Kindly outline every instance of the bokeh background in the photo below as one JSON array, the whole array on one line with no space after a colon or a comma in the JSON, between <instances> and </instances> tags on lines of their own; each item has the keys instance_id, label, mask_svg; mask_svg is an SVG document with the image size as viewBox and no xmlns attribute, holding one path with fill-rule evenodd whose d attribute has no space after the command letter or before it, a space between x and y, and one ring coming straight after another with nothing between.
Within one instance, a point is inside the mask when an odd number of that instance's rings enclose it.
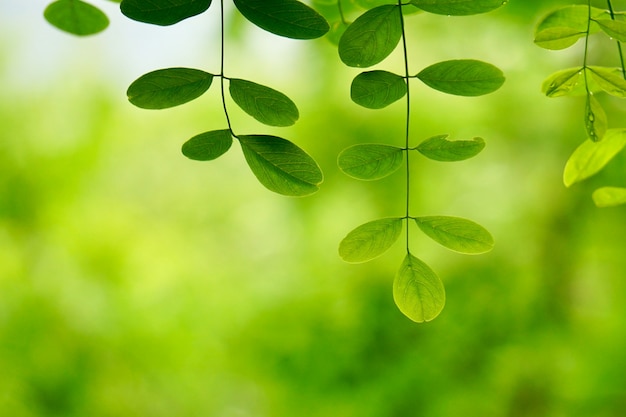
<instances>
[{"instance_id":1,"label":"bokeh background","mask_svg":"<svg viewBox=\"0 0 626 417\"><path fill-rule=\"evenodd\" d=\"M407 18L411 72L445 59L472 58L489 61L503 69L508 82L494 95L470 99L442 95L412 81L412 140L416 143L433 135L447 133L456 139L484 136L488 146L476 159L448 164L413 158L412 215L440 214L467 217L489 228L497 242L492 253L475 257L451 253L413 230L412 250L441 276L447 291L447 306L435 321L419 325L408 320L394 307L391 284L405 252L400 242L379 259L360 265L344 264L337 255L337 244L349 230L371 219L404 214L404 176L398 174L376 182L360 182L344 176L336 166L336 155L347 146L367 142L402 145L404 103L375 111L360 108L349 100L349 83L358 71L341 65L334 45L326 39L303 42L281 39L250 26L229 9L226 73L271 86L289 95L300 107L301 120L291 128L267 128L230 106L236 132L277 134L297 143L315 157L326 175L320 193L299 200L265 191L250 172L237 145L220 159L205 163L187 160L179 151L183 142L197 133L226 127L216 83L206 95L187 105L163 111L140 110L127 103L124 90L137 76L160 67L189 66L219 73L219 34L217 1L208 12L173 27L157 28L123 19L113 2L94 0L111 17L111 27L99 35L78 40L46 24L42 15L46 0L2 0L0 8L0 415L10 417L138 416L249 417L446 417L450 416L617 417L626 414L626 209L596 209L589 195L599 185L625 185L626 157L618 156L599 176L565 190L561 171L570 153L585 139L581 98L547 99L540 92L541 81L552 72L582 63L582 45L558 53L533 46L532 29L542 15L569 1L515 0L487 15L458 18L422 14ZM604 98L613 128L626 126L626 105L616 99ZM594 41L593 61L616 65L615 46ZM399 51L376 68L402 72ZM626 2L613 1L616 8L626 9Z\"/></svg>"}]
</instances>

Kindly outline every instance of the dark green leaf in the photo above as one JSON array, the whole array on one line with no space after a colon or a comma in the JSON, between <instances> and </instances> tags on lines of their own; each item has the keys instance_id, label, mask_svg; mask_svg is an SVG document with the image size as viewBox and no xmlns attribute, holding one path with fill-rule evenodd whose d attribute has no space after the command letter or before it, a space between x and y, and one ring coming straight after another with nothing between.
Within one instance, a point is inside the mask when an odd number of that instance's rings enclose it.
<instances>
[{"instance_id":1,"label":"dark green leaf","mask_svg":"<svg viewBox=\"0 0 626 417\"><path fill-rule=\"evenodd\" d=\"M84 36L91 35L103 31L109 24L109 20L105 14L98 8L79 0L58 0L48 5L44 12L44 16L47 21L54 26L64 31L75 35Z\"/></svg>"},{"instance_id":2,"label":"dark green leaf","mask_svg":"<svg viewBox=\"0 0 626 417\"><path fill-rule=\"evenodd\" d=\"M626 188L616 187L602 187L596 190L595 190L592 196L593 200L597 207L611 207L626 204Z\"/></svg>"},{"instance_id":3,"label":"dark green leaf","mask_svg":"<svg viewBox=\"0 0 626 417\"><path fill-rule=\"evenodd\" d=\"M506 1L500 0L411 0L411 3L417 7L427 12L438 14L459 16L485 13L497 9L506 3Z\"/></svg>"},{"instance_id":4,"label":"dark green leaf","mask_svg":"<svg viewBox=\"0 0 626 417\"><path fill-rule=\"evenodd\" d=\"M195 136L183 144L182 149L182 153L187 157L194 160L205 161L215 159L228 151L232 144L232 135L229 129L206 132Z\"/></svg>"},{"instance_id":5,"label":"dark green leaf","mask_svg":"<svg viewBox=\"0 0 626 417\"><path fill-rule=\"evenodd\" d=\"M211 0L123 0L121 3L121 12L126 16L131 19L141 22L165 26L172 25L190 17L200 14L207 10L211 4Z\"/></svg>"},{"instance_id":6,"label":"dark green leaf","mask_svg":"<svg viewBox=\"0 0 626 417\"><path fill-rule=\"evenodd\" d=\"M592 95L588 95L587 97L585 109L585 125L588 137L593 141L601 141L606 132L608 124L606 113L597 99Z\"/></svg>"},{"instance_id":7,"label":"dark green leaf","mask_svg":"<svg viewBox=\"0 0 626 417\"><path fill-rule=\"evenodd\" d=\"M422 70L417 76L420 80L432 88L445 93L463 96L477 96L487 94L495 91L501 87L505 79L501 70L490 64L476 60L462 59L464 60L453 60L441 62L430 66Z\"/></svg>"},{"instance_id":8,"label":"dark green leaf","mask_svg":"<svg viewBox=\"0 0 626 417\"><path fill-rule=\"evenodd\" d=\"M346 65L354 67L367 67L377 64L387 57L396 47L401 38L402 30L400 13L397 5L383 5L367 11L355 20L346 30L340 40L338 47L340 58Z\"/></svg>"},{"instance_id":9,"label":"dark green leaf","mask_svg":"<svg viewBox=\"0 0 626 417\"><path fill-rule=\"evenodd\" d=\"M490 251L493 247L494 243L493 238L489 232L481 226L469 220L457 217L443 216L428 216L424 217L416 217L415 221L420 229L431 238L442 245L451 250L466 254L480 254Z\"/></svg>"},{"instance_id":10,"label":"dark green leaf","mask_svg":"<svg viewBox=\"0 0 626 417\"><path fill-rule=\"evenodd\" d=\"M250 115L260 122L272 126L289 126L294 124L300 116L296 106L286 95L268 87L250 81L239 79L229 79L229 89L231 96L237 105Z\"/></svg>"},{"instance_id":11,"label":"dark green leaf","mask_svg":"<svg viewBox=\"0 0 626 417\"><path fill-rule=\"evenodd\" d=\"M405 258L400 268L395 277L393 285L393 297L396 304L402 313L410 319L418 323L431 321L439 315L445 304L445 290L442 282L432 269L422 261L409 253Z\"/></svg>"},{"instance_id":12,"label":"dark green leaf","mask_svg":"<svg viewBox=\"0 0 626 417\"><path fill-rule=\"evenodd\" d=\"M448 135L439 135L430 138L422 142L415 148L427 158L439 161L461 161L473 157L482 151L485 146L484 139L477 137L471 140L457 141L451 141L447 140Z\"/></svg>"},{"instance_id":13,"label":"dark green leaf","mask_svg":"<svg viewBox=\"0 0 626 417\"><path fill-rule=\"evenodd\" d=\"M213 79L213 75L197 69L185 68L169 68L154 71L143 75L133 82L129 87L127 93L128 98L131 103L138 107L146 109L160 109L172 107L186 103L200 96L209 89Z\"/></svg>"},{"instance_id":14,"label":"dark green leaf","mask_svg":"<svg viewBox=\"0 0 626 417\"><path fill-rule=\"evenodd\" d=\"M329 26L325 19L313 9L297 0L234 0L235 5L244 17L254 24L263 29L274 34L285 37L295 39L314 39L322 36L329 31Z\"/></svg>"},{"instance_id":15,"label":"dark green leaf","mask_svg":"<svg viewBox=\"0 0 626 417\"><path fill-rule=\"evenodd\" d=\"M555 50L564 49L576 43L578 39L586 35L588 27L588 18L589 10L586 5L575 5L557 9L542 19L536 28L535 33L535 43L539 46L548 49ZM592 17L597 17L605 15L605 11L601 9L591 8L591 13ZM597 24L592 23L589 28L590 33L598 32L599 28Z\"/></svg>"},{"instance_id":16,"label":"dark green leaf","mask_svg":"<svg viewBox=\"0 0 626 417\"><path fill-rule=\"evenodd\" d=\"M566 95L587 94L584 85L583 69L581 66L576 68L571 68L559 71L549 76L542 84L542 92L549 97L557 97ZM576 87L581 87L577 89Z\"/></svg>"},{"instance_id":17,"label":"dark green leaf","mask_svg":"<svg viewBox=\"0 0 626 417\"><path fill-rule=\"evenodd\" d=\"M613 20L609 18L604 19L596 19L595 22L600 26L601 30L611 37L621 42L626 42L626 22L622 21Z\"/></svg>"},{"instance_id":18,"label":"dark green leaf","mask_svg":"<svg viewBox=\"0 0 626 417\"><path fill-rule=\"evenodd\" d=\"M305 152L290 141L275 136L263 135L243 135L237 137L240 141L245 158L252 171L257 178L266 188L277 193L290 196L303 196L311 194L318 190L318 185L323 181L323 176L316 162Z\"/></svg>"},{"instance_id":19,"label":"dark green leaf","mask_svg":"<svg viewBox=\"0 0 626 417\"><path fill-rule=\"evenodd\" d=\"M344 261L354 263L359 263L371 260L381 255L385 252L396 242L400 235L402 228L402 218L386 218L369 222L362 225L351 231L341 242L339 246L339 254Z\"/></svg>"},{"instance_id":20,"label":"dark green leaf","mask_svg":"<svg viewBox=\"0 0 626 417\"><path fill-rule=\"evenodd\" d=\"M382 178L389 175L397 170L402 163L403 157L403 149L396 147L387 145L375 144L358 144L350 147L341 152L338 157L338 165L343 172L354 178L364 180L374 180Z\"/></svg>"},{"instance_id":21,"label":"dark green leaf","mask_svg":"<svg viewBox=\"0 0 626 417\"><path fill-rule=\"evenodd\" d=\"M406 82L404 78L390 72L379 70L374 71L364 72L356 76L351 85L351 97L354 102L364 107L372 109L378 109L383 108L400 99L406 94L407 88Z\"/></svg>"},{"instance_id":22,"label":"dark green leaf","mask_svg":"<svg viewBox=\"0 0 626 417\"><path fill-rule=\"evenodd\" d=\"M624 75L621 68L610 68L593 66L588 68L591 75L600 88L610 94L618 97L625 98L626 96L626 79L624 79Z\"/></svg>"}]
</instances>

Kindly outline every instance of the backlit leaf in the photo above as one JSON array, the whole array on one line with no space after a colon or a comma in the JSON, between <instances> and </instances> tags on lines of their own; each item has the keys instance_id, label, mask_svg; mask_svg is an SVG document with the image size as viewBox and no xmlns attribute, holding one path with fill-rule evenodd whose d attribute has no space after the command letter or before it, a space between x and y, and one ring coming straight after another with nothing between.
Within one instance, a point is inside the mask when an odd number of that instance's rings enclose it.
<instances>
[{"instance_id":1,"label":"backlit leaf","mask_svg":"<svg viewBox=\"0 0 626 417\"><path fill-rule=\"evenodd\" d=\"M165 26L172 25L190 17L203 13L210 7L212 0L123 0L120 5L121 11L124 15L131 19L141 22Z\"/></svg>"},{"instance_id":2,"label":"backlit leaf","mask_svg":"<svg viewBox=\"0 0 626 417\"><path fill-rule=\"evenodd\" d=\"M611 207L626 204L626 188L616 187L602 187L596 190L595 190L592 196L593 200L597 207Z\"/></svg>"},{"instance_id":3,"label":"backlit leaf","mask_svg":"<svg viewBox=\"0 0 626 417\"><path fill-rule=\"evenodd\" d=\"M495 91L501 87L505 80L501 70L490 64L481 61L464 59L439 62L424 69L416 76L423 82L432 88L445 93L463 96L477 96L487 94Z\"/></svg>"},{"instance_id":4,"label":"backlit leaf","mask_svg":"<svg viewBox=\"0 0 626 417\"><path fill-rule=\"evenodd\" d=\"M235 5L244 17L251 22L261 28L276 35L294 39L311 39L318 38L326 34L329 30L329 26L325 19L313 9L301 2L296 0L234 0Z\"/></svg>"},{"instance_id":5,"label":"backlit leaf","mask_svg":"<svg viewBox=\"0 0 626 417\"><path fill-rule=\"evenodd\" d=\"M610 162L616 154L620 152L626 145L626 129L608 129L603 138L600 142L595 142L588 140L582 143L572 154L568 160L565 167L563 177L564 184L568 187L576 183L594 175Z\"/></svg>"},{"instance_id":6,"label":"backlit leaf","mask_svg":"<svg viewBox=\"0 0 626 417\"><path fill-rule=\"evenodd\" d=\"M353 81L351 87L351 99L356 103L364 107L372 109L378 109L383 108L403 97L406 93L407 89L405 78L390 72L377 70L360 73Z\"/></svg>"},{"instance_id":7,"label":"backlit leaf","mask_svg":"<svg viewBox=\"0 0 626 417\"><path fill-rule=\"evenodd\" d=\"M427 235L434 240L447 248L454 251L466 254L480 254L490 251L493 247L494 243L493 238L487 230L478 224L466 219L456 217L444 216L427 216L415 218L415 221L420 229Z\"/></svg>"},{"instance_id":8,"label":"backlit leaf","mask_svg":"<svg viewBox=\"0 0 626 417\"><path fill-rule=\"evenodd\" d=\"M186 103L200 96L210 88L213 79L213 75L198 69L186 68L170 68L153 71L143 75L133 82L129 87L127 91L127 95L130 102L138 107L146 109L160 109L172 107Z\"/></svg>"},{"instance_id":9,"label":"backlit leaf","mask_svg":"<svg viewBox=\"0 0 626 417\"><path fill-rule=\"evenodd\" d=\"M402 313L410 319L418 323L431 321L439 315L445 304L445 290L442 282L432 269L422 261L408 253L395 277L393 285L393 297L396 304Z\"/></svg>"},{"instance_id":10,"label":"backlit leaf","mask_svg":"<svg viewBox=\"0 0 626 417\"><path fill-rule=\"evenodd\" d=\"M323 176L316 162L305 152L290 141L278 137L267 135L243 135L238 137L246 160L250 168L261 184L270 190L280 194L291 196L303 196L311 194L318 190L318 185L323 181Z\"/></svg>"},{"instance_id":11,"label":"backlit leaf","mask_svg":"<svg viewBox=\"0 0 626 417\"><path fill-rule=\"evenodd\" d=\"M427 158L439 161L461 161L472 157L478 154L484 149L485 143L483 139L478 137L468 140L451 141L447 140L448 135L439 135L430 138L422 142L415 148Z\"/></svg>"},{"instance_id":12,"label":"backlit leaf","mask_svg":"<svg viewBox=\"0 0 626 417\"><path fill-rule=\"evenodd\" d=\"M626 97L626 79L624 79L624 75L621 68L610 68L593 66L588 68L593 80L606 92L612 95L623 98Z\"/></svg>"},{"instance_id":13,"label":"backlit leaf","mask_svg":"<svg viewBox=\"0 0 626 417\"><path fill-rule=\"evenodd\" d=\"M47 6L44 12L44 16L47 21L54 26L64 31L75 35L84 36L91 35L103 31L109 24L109 20L105 14L98 8L79 0L57 0Z\"/></svg>"},{"instance_id":14,"label":"backlit leaf","mask_svg":"<svg viewBox=\"0 0 626 417\"><path fill-rule=\"evenodd\" d=\"M382 178L389 175L394 172L401 166L403 159L403 150L397 147L379 144L358 144L350 147L341 152L338 157L338 165L341 170L348 175L354 178L364 180L374 180Z\"/></svg>"},{"instance_id":15,"label":"backlit leaf","mask_svg":"<svg viewBox=\"0 0 626 417\"><path fill-rule=\"evenodd\" d=\"M202 133L193 137L183 144L182 149L182 153L187 157L194 160L205 161L215 159L228 151L232 144L232 135L230 130L226 129L224 130L219 130Z\"/></svg>"},{"instance_id":16,"label":"backlit leaf","mask_svg":"<svg viewBox=\"0 0 626 417\"><path fill-rule=\"evenodd\" d=\"M284 94L268 87L250 81L239 79L229 79L229 89L231 96L237 105L250 115L260 122L272 126L289 126L294 124L299 117L299 112L295 104Z\"/></svg>"},{"instance_id":17,"label":"backlit leaf","mask_svg":"<svg viewBox=\"0 0 626 417\"><path fill-rule=\"evenodd\" d=\"M588 15L589 11L587 5L575 5L560 8L552 12L543 18L537 26L535 32L535 43L539 46L548 49L555 50L564 49L569 47L576 43L579 38L584 37L587 32L588 24ZM591 13L592 17L599 17L607 14L604 10L596 8L591 8ZM591 34L599 30L598 25L592 22L589 28Z\"/></svg>"},{"instance_id":18,"label":"backlit leaf","mask_svg":"<svg viewBox=\"0 0 626 417\"><path fill-rule=\"evenodd\" d=\"M346 29L339 42L338 49L341 60L347 65L353 67L367 67L377 64L387 57L396 47L401 38L402 31L400 13L397 5L384 5L369 10L360 16Z\"/></svg>"},{"instance_id":19,"label":"backlit leaf","mask_svg":"<svg viewBox=\"0 0 626 417\"><path fill-rule=\"evenodd\" d=\"M608 124L606 113L597 99L592 95L588 95L587 97L585 109L585 125L588 137L593 141L601 141L606 132Z\"/></svg>"},{"instance_id":20,"label":"backlit leaf","mask_svg":"<svg viewBox=\"0 0 626 417\"><path fill-rule=\"evenodd\" d=\"M609 18L603 19L596 19L595 22L600 26L601 30L611 37L621 42L626 42L626 21L621 21L613 20Z\"/></svg>"},{"instance_id":21,"label":"backlit leaf","mask_svg":"<svg viewBox=\"0 0 626 417\"><path fill-rule=\"evenodd\" d=\"M412 4L421 9L428 12L437 14L459 16L479 14L488 12L497 9L506 3L506 1L500 0L411 0Z\"/></svg>"},{"instance_id":22,"label":"backlit leaf","mask_svg":"<svg viewBox=\"0 0 626 417\"><path fill-rule=\"evenodd\" d=\"M381 255L385 252L396 242L400 235L402 228L402 218L386 218L372 221L361 225L350 232L347 235L341 242L339 246L339 254L344 261L354 263L359 263L371 260Z\"/></svg>"},{"instance_id":23,"label":"backlit leaf","mask_svg":"<svg viewBox=\"0 0 626 417\"><path fill-rule=\"evenodd\" d=\"M584 87L583 67L578 67L576 68L571 68L559 71L550 75L542 84L542 92L549 97L557 97L567 95L575 95L575 87L580 87L577 92L579 94L586 94Z\"/></svg>"}]
</instances>

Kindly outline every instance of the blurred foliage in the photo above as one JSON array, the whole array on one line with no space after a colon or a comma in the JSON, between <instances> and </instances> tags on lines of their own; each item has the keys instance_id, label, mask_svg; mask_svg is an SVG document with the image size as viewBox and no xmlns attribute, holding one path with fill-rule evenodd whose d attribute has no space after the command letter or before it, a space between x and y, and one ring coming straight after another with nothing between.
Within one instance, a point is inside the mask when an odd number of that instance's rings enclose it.
<instances>
[{"instance_id":1,"label":"blurred foliage","mask_svg":"<svg viewBox=\"0 0 626 417\"><path fill-rule=\"evenodd\" d=\"M19 38L1 49L0 154L0 415L15 417L181 416L424 417L457 416L618 417L626 407L626 314L624 208L596 209L588 195L598 185L622 181L626 168L626 156L620 155L596 177L565 190L561 173L568 155L584 140L577 104L547 100L539 91L543 77L578 56L557 57L532 45L532 24L554 1L515 1L491 15L453 20L438 16L410 29L418 36L439 33L432 49L413 52L415 66L469 50L500 65L508 77L503 90L476 103L421 90L414 95L415 123L426 136L449 133L457 139L480 134L487 148L474 160L446 166L424 159L414 164L416 197L426 216L432 212L473 217L490 229L497 240L493 253L475 258L451 254L423 238L411 243L438 271L446 285L448 304L436 322L418 326L406 319L394 305L389 285L403 254L399 247L367 265L346 265L337 257L337 243L353 225L403 209L396 196L403 179L392 175L374 186L345 177L335 166L338 152L355 143L394 141L402 133L401 106L370 112L350 103L348 85L355 72L340 65L333 45L321 39L304 48L314 64L293 70L297 77L274 75L283 89L293 92L303 117L288 134L319 161L326 178L319 193L304 199L287 199L265 191L233 152L208 165L187 160L180 153L181 144L208 123L222 124L220 108L211 99L163 114L133 109L124 99L125 83L110 81L83 54L95 44L82 44L63 68L50 72L47 83L15 82L17 71ZM241 33L241 53L251 53L252 34ZM259 78L272 76L262 60L257 63ZM59 35L50 45L73 41ZM232 58L237 70L251 71Z\"/></svg>"}]
</instances>

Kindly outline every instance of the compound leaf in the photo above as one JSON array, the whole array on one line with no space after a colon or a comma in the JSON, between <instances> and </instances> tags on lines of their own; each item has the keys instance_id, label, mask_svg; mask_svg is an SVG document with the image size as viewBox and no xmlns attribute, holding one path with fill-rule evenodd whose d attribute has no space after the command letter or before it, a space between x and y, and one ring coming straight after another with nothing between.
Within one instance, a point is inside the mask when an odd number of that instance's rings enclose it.
<instances>
[{"instance_id":1,"label":"compound leaf","mask_svg":"<svg viewBox=\"0 0 626 417\"><path fill-rule=\"evenodd\" d=\"M588 136L593 141L601 141L606 132L608 124L606 113L597 99L592 95L587 95L585 110L585 124Z\"/></svg>"},{"instance_id":2,"label":"compound leaf","mask_svg":"<svg viewBox=\"0 0 626 417\"><path fill-rule=\"evenodd\" d=\"M594 191L592 195L593 200L597 207L611 207L626 204L626 188L616 187L602 187Z\"/></svg>"},{"instance_id":3,"label":"compound leaf","mask_svg":"<svg viewBox=\"0 0 626 417\"><path fill-rule=\"evenodd\" d=\"M372 221L359 226L347 234L345 238L340 242L339 249L339 254L344 261L352 263L359 263L371 260L381 255L385 252L396 242L400 235L402 228L402 218L386 218Z\"/></svg>"},{"instance_id":4,"label":"compound leaf","mask_svg":"<svg viewBox=\"0 0 626 417\"><path fill-rule=\"evenodd\" d=\"M400 268L395 277L393 285L393 297L396 304L402 313L410 319L418 323L431 321L439 315L445 304L445 289L442 282L432 269L422 261L409 253L405 258Z\"/></svg>"},{"instance_id":5,"label":"compound leaf","mask_svg":"<svg viewBox=\"0 0 626 417\"><path fill-rule=\"evenodd\" d=\"M338 166L344 173L354 178L362 180L376 180L388 176L397 170L402 163L403 157L403 150L397 147L379 144L358 144L350 147L341 152L338 157Z\"/></svg>"},{"instance_id":6,"label":"compound leaf","mask_svg":"<svg viewBox=\"0 0 626 417\"><path fill-rule=\"evenodd\" d=\"M129 87L127 91L127 95L130 102L138 107L146 109L162 109L177 106L190 101L200 96L208 90L211 85L213 79L213 75L198 69L186 68L170 68L166 69L160 69L143 75L133 82Z\"/></svg>"},{"instance_id":7,"label":"compound leaf","mask_svg":"<svg viewBox=\"0 0 626 417\"><path fill-rule=\"evenodd\" d=\"M312 39L321 37L329 31L329 26L326 20L313 9L299 1L295 0L234 0L235 5L244 17L257 26L267 31L280 36L295 39Z\"/></svg>"},{"instance_id":8,"label":"compound leaf","mask_svg":"<svg viewBox=\"0 0 626 417\"><path fill-rule=\"evenodd\" d=\"M223 130L219 130L202 133L193 137L183 144L182 149L182 153L187 157L193 160L206 161L215 159L227 152L230 148L232 144L232 135L230 130L227 129Z\"/></svg>"},{"instance_id":9,"label":"compound leaf","mask_svg":"<svg viewBox=\"0 0 626 417\"><path fill-rule=\"evenodd\" d=\"M229 79L229 89L231 96L237 105L248 114L260 122L272 126L277 126L281 127L293 125L299 119L299 112L295 104L284 94L271 88L250 81L239 79Z\"/></svg>"},{"instance_id":10,"label":"compound leaf","mask_svg":"<svg viewBox=\"0 0 626 417\"><path fill-rule=\"evenodd\" d=\"M471 158L481 152L485 148L485 143L483 139L478 137L468 140L451 141L447 139L448 135L439 135L430 138L422 142L415 148L426 157L433 160L448 162L455 161L459 161Z\"/></svg>"},{"instance_id":11,"label":"compound leaf","mask_svg":"<svg viewBox=\"0 0 626 417\"><path fill-rule=\"evenodd\" d=\"M426 216L424 217L417 217L414 219L420 229L428 236L448 249L465 254L480 254L490 251L493 247L494 243L493 238L487 230L478 224L466 219L456 217L444 216Z\"/></svg>"},{"instance_id":12,"label":"compound leaf","mask_svg":"<svg viewBox=\"0 0 626 417\"><path fill-rule=\"evenodd\" d=\"M341 60L347 65L353 67L367 67L377 64L387 57L396 47L401 38L402 30L400 12L397 5L383 5L369 10L357 18L345 31L339 41L338 49Z\"/></svg>"},{"instance_id":13,"label":"compound leaf","mask_svg":"<svg viewBox=\"0 0 626 417\"><path fill-rule=\"evenodd\" d=\"M537 45L546 49L555 50L565 49L575 44L579 38L584 37L587 32L589 10L586 5L575 5L557 9L543 18L536 27L534 40ZM604 10L592 7L591 12L592 18L603 16L605 12ZM598 25L592 22L589 28L590 34L599 31Z\"/></svg>"},{"instance_id":14,"label":"compound leaf","mask_svg":"<svg viewBox=\"0 0 626 417\"><path fill-rule=\"evenodd\" d=\"M268 135L244 135L238 136L246 161L259 182L271 191L288 196L303 196L311 194L318 190L318 185L323 181L323 175L318 165L307 153L291 142L285 139Z\"/></svg>"},{"instance_id":15,"label":"compound leaf","mask_svg":"<svg viewBox=\"0 0 626 417\"><path fill-rule=\"evenodd\" d=\"M400 99L406 94L407 88L406 82L404 78L396 74L386 71L376 70L362 73L356 76L351 85L351 99L356 103L364 107L371 109L380 109L385 107Z\"/></svg>"},{"instance_id":16,"label":"compound leaf","mask_svg":"<svg viewBox=\"0 0 626 417\"><path fill-rule=\"evenodd\" d=\"M497 9L506 3L506 1L498 0L411 0L411 4L427 12L437 14L456 16L461 16L485 13Z\"/></svg>"},{"instance_id":17,"label":"compound leaf","mask_svg":"<svg viewBox=\"0 0 626 417\"><path fill-rule=\"evenodd\" d=\"M626 79L624 79L624 75L621 68L610 68L593 66L588 68L591 75L600 88L609 94L622 98L626 97Z\"/></svg>"},{"instance_id":18,"label":"compound leaf","mask_svg":"<svg viewBox=\"0 0 626 417\"><path fill-rule=\"evenodd\" d=\"M120 5L121 11L124 15L131 19L141 22L163 26L172 25L190 17L203 13L210 7L212 0L123 0Z\"/></svg>"},{"instance_id":19,"label":"compound leaf","mask_svg":"<svg viewBox=\"0 0 626 417\"><path fill-rule=\"evenodd\" d=\"M429 87L445 93L463 96L478 96L490 93L495 91L501 87L505 80L502 71L493 65L477 60L462 59L439 62L424 69L416 76Z\"/></svg>"},{"instance_id":20,"label":"compound leaf","mask_svg":"<svg viewBox=\"0 0 626 417\"><path fill-rule=\"evenodd\" d=\"M59 29L72 34L80 36L85 36L94 34L103 31L109 24L109 20L105 14L98 8L82 1L78 0L58 0L49 4L44 11L44 18L51 24Z\"/></svg>"},{"instance_id":21,"label":"compound leaf","mask_svg":"<svg viewBox=\"0 0 626 417\"><path fill-rule=\"evenodd\" d=\"M626 42L626 22L614 20L609 18L605 19L598 19L594 20L607 35L621 42Z\"/></svg>"}]
</instances>

